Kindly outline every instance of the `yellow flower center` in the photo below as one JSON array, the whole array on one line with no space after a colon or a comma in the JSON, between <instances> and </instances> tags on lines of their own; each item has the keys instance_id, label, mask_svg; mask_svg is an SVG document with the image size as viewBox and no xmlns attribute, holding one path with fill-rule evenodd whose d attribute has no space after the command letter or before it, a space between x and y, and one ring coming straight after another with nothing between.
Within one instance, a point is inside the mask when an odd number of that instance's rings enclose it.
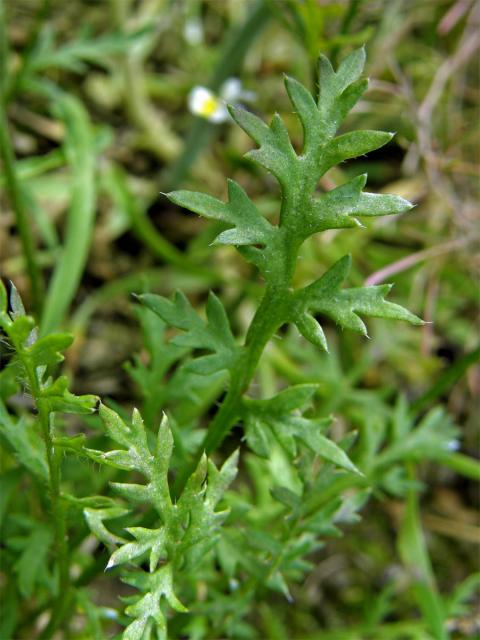
<instances>
[{"instance_id":1,"label":"yellow flower center","mask_svg":"<svg viewBox=\"0 0 480 640\"><path fill-rule=\"evenodd\" d=\"M211 96L206 97L201 106L199 111L202 116L207 117L211 116L217 109L219 104L218 100L215 96L211 95Z\"/></svg>"}]
</instances>

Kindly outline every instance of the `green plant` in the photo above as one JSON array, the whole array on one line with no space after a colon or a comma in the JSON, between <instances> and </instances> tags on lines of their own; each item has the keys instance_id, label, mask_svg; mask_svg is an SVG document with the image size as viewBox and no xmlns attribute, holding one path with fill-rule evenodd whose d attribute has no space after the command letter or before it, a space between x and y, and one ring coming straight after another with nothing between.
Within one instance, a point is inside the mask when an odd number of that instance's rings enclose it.
<instances>
[{"instance_id":1,"label":"green plant","mask_svg":"<svg viewBox=\"0 0 480 640\"><path fill-rule=\"evenodd\" d=\"M49 528L45 526L36 531L42 534L41 540L26 538L25 554L30 552L40 545L39 557L46 556L49 546L53 541L57 583L51 587L56 597L49 626L54 630L62 621L68 609L71 593L69 571L69 553L66 528L65 497L61 492L61 459L64 448L79 447L83 437L63 438L58 434L55 423L56 413L88 414L95 410L98 398L90 395L76 396L69 391L66 376L52 377L49 372L52 367L63 360L62 352L74 341L71 335L58 333L40 338L33 319L25 314L24 307L16 289L12 286L8 309L6 290L0 282L0 326L15 351L15 356L9 368L4 370L3 382L7 388L15 387L15 378L21 380L32 397L37 414L38 430L28 432L25 426L12 424L1 399L0 408L3 416L2 433L12 447L19 459L48 490L49 509L52 520L53 536L49 536ZM30 595L35 585L36 577L42 564L32 570L27 557L17 565L21 590L24 595Z\"/></svg>"},{"instance_id":2,"label":"green plant","mask_svg":"<svg viewBox=\"0 0 480 640\"><path fill-rule=\"evenodd\" d=\"M105 544L123 543L110 557L107 569L145 556L149 558L149 573L138 571L127 574L124 580L144 593L141 598L133 598L125 613L135 619L124 632L124 639L141 639L154 620L159 637L166 637L166 618L161 607L162 595L173 609L180 612L187 610L174 594L173 580L179 569L185 572L194 571L205 555L216 543L218 529L228 512L215 512L215 506L236 475L238 452L233 453L219 471L204 455L177 502L172 502L168 479L169 465L173 447L173 439L166 416L162 421L158 434L156 447L152 449L148 446L147 435L141 416L135 410L128 426L116 413L102 406L99 411L110 437L128 449L106 452L88 450L88 454L96 461L130 471L137 471L147 479L148 484L114 483L114 489L130 503L153 507L162 525L158 528L132 527L126 529L135 541L127 541L106 533L103 520L121 515L115 507L105 510L85 509L85 515L92 529Z\"/></svg>"},{"instance_id":3,"label":"green plant","mask_svg":"<svg viewBox=\"0 0 480 640\"><path fill-rule=\"evenodd\" d=\"M269 127L252 113L238 108L230 108L231 116L261 148L248 152L247 156L273 174L281 185L282 203L278 227L270 224L259 212L240 185L230 180L228 184L228 202L223 202L204 194L181 191L168 193L169 200L203 216L224 222L229 228L219 234L214 243L235 245L243 257L255 265L265 282L265 293L250 325L242 348L236 345L222 305L212 293L207 304L207 322L200 320L181 293L176 295L174 302L147 293L139 299L169 324L186 332L175 343L214 353L197 359L190 365L198 374L227 369L230 376L229 390L211 424L196 459L204 449L208 454L219 446L234 423L245 411L243 397L253 377L265 345L283 324L294 323L305 338L322 349L328 350L325 335L315 313L333 319L340 327L368 334L360 315L405 320L414 324L422 324L421 320L401 307L384 299L392 285L346 289L340 288L350 272L350 257L344 257L316 281L305 287L292 289L299 248L307 238L320 231L360 226L357 217L402 213L411 209L411 204L399 196L363 193L366 176L360 176L321 196L317 195L318 180L334 165L376 149L389 142L393 134L374 131L357 131L335 136L338 127L366 89L367 81L360 78L365 60L364 49L351 53L335 73L326 57L320 57L320 91L318 104L302 85L288 77L285 83L292 104L302 124L304 139L302 153L298 155L292 147L285 125L276 113ZM297 435L310 428L298 426L288 429Z\"/></svg>"},{"instance_id":4,"label":"green plant","mask_svg":"<svg viewBox=\"0 0 480 640\"><path fill-rule=\"evenodd\" d=\"M401 397L393 409L381 396L355 386L349 375L332 376L332 397L325 406L341 410L362 432L346 431L336 438L329 430L333 422L318 405L326 368L307 379L282 352L285 384L269 379L270 359L261 357L270 339L285 325L295 326L302 337L314 345L314 359L329 346L319 317L333 320L339 327L368 335L361 316L397 319L420 325L422 321L403 307L385 300L391 285L343 288L351 266L347 255L312 283L300 287L295 276L300 245L323 230L361 227L357 217L403 213L412 207L404 198L363 192L367 177L361 175L326 193L317 193L319 179L336 164L388 144L392 134L373 131L357 131L335 136L341 122L366 89L367 81L360 79L366 57L362 48L346 58L335 72L326 58L320 59L320 93L317 103L305 88L290 77L284 82L303 129L303 149L297 153L278 114L269 126L247 110L231 109L232 117L260 147L247 156L274 175L280 184L282 200L278 226L266 220L238 183L229 180L227 203L203 194L179 190L167 195L172 202L223 224L214 244L234 245L264 280L264 293L243 338L235 336L228 313L215 293L208 294L204 318L180 291L172 300L148 293L139 295L138 311L148 359L136 358L127 368L140 390L145 422L136 408L130 417L119 406L108 407L93 396L74 396L64 375L56 378L56 368L72 339L66 334L52 333L39 338L33 318L26 316L16 290L0 287L0 325L13 352L9 366L0 373L0 431L11 455L0 482L3 493L0 516L11 502L15 514L6 520L9 614L2 619L0 630L6 638L31 633L44 613L49 617L39 637L50 638L61 628L66 638L106 638L109 619L122 626L124 640L183 638L195 639L289 637L289 629L268 595L280 594L292 603L297 585L313 570L312 559L330 537L341 536L341 527L355 523L371 495L407 498L407 510L399 542L400 555L409 571L417 564L423 571L411 577L422 618L407 627L412 637L446 638L445 619L450 611L459 610L474 588L469 584L448 603L439 593L422 535L416 496L420 488L411 467L421 456L440 462L474 478L474 466L448 449L459 433L444 412L434 409L419 421ZM112 611L99 603L91 591L105 567L114 584L117 576L130 586L125 609ZM363 634L401 638L405 628L391 634L384 624L396 586L388 585ZM84 522L108 550L93 560L82 547L91 542ZM11 402L23 388L32 396L35 412L26 411ZM28 498L19 491L25 481L42 506L27 517ZM84 414L89 431L87 439L64 414ZM68 622L70 612L83 615L80 629ZM20 621L18 599L28 600ZM243 429L240 443L233 429L241 422ZM92 463L102 472L91 474Z\"/></svg>"},{"instance_id":5,"label":"green plant","mask_svg":"<svg viewBox=\"0 0 480 640\"><path fill-rule=\"evenodd\" d=\"M383 300L391 286L340 289L348 274L351 260L343 258L313 284L294 290L292 286L299 246L312 234L329 229L359 226L356 216L371 216L398 213L409 210L412 206L400 197L363 193L366 176L361 176L322 196L315 196L320 176L337 163L373 150L387 143L393 135L374 131L354 132L335 137L338 126L366 88L366 82L359 79L366 57L362 48L350 55L335 73L325 57L320 60L320 97L317 105L307 90L293 79L286 78L286 87L304 130L304 146L300 156L293 149L284 125L277 114L269 127L248 111L231 108L232 117L260 146L260 150L249 152L248 156L272 173L281 184L282 207L278 226L273 226L259 212L242 188L235 181L229 181L229 200L225 203L204 194L179 191L168 194L170 200L208 218L222 221L229 227L219 234L215 243L235 245L243 256L257 267L265 282L265 293L248 329L243 346L239 346L232 333L226 312L218 298L211 292L206 307L206 320L199 317L183 294L177 293L173 301L151 294L139 295L140 301L157 314L165 323L182 331L173 341L175 345L205 352L186 363L185 368L193 374L208 376L226 370L229 375L228 390L192 463L186 459L178 472L175 493L179 497L178 510L192 492L191 483L201 483L206 471L201 471L204 452L211 454L217 450L233 425L243 419L247 443L258 456L269 457L277 444L292 460L304 446L325 460L350 472L359 473L343 449L322 433L329 424L297 414L315 394L315 385L301 385L287 389L270 399L254 399L246 395L265 345L282 325L293 322L307 339L322 349L327 349L325 334L314 313L330 317L342 327L366 334L366 329L359 315L395 318L421 325L421 320L398 305ZM176 559L166 545L171 518L157 505L163 528L130 530L136 541L128 543L113 554L110 563L114 565L150 551L150 573L154 573L160 555L168 560L165 567L175 567ZM150 478L153 471L136 466L135 461L149 456L138 415L133 421L134 431L117 426L113 434L130 452L95 453L96 460L140 470ZM139 619L128 627L125 637L141 639L149 610L161 635L165 624L158 603L162 591L153 576L145 577L135 583L146 594L126 611ZM279 568L282 563L282 551L271 571L271 585L289 593ZM121 492L134 502L151 500L145 487L125 488ZM296 503L296 497L285 488L279 499L290 506ZM171 606L181 609L167 587L164 593ZM316 542L311 538L304 550L315 548ZM165 489L164 504L168 506L171 494ZM144 438L142 448L135 444L138 437ZM193 509L191 518L202 516Z\"/></svg>"}]
</instances>

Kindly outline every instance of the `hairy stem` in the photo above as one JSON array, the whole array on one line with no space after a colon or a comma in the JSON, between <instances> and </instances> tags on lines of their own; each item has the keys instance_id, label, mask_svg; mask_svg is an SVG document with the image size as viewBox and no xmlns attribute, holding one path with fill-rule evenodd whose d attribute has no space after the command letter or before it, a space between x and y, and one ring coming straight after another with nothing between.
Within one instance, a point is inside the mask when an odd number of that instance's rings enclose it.
<instances>
[{"instance_id":1,"label":"hairy stem","mask_svg":"<svg viewBox=\"0 0 480 640\"><path fill-rule=\"evenodd\" d=\"M51 423L52 415L47 406L40 398L37 402L42 432L47 452L47 461L49 469L51 507L54 523L55 548L58 571L58 594L55 601L50 621L41 637L50 639L65 617L68 607L70 591L69 576L69 558L67 538L65 512L61 501L60 488L60 452L55 449L52 439L52 427Z\"/></svg>"},{"instance_id":2,"label":"hairy stem","mask_svg":"<svg viewBox=\"0 0 480 640\"><path fill-rule=\"evenodd\" d=\"M56 450L53 441L53 426L52 421L53 415L48 406L48 400L42 399L42 391L35 371L28 358L22 358L28 377L32 394L35 400L38 412L38 417L45 446L49 475L49 490L54 532L55 548L55 556L58 573L58 592L49 623L40 637L48 640L59 627L67 612L70 592L69 575L69 558L67 538L65 512L61 501L60 486L61 475L60 462L60 452ZM17 344L17 351L20 357L25 353L22 345Z\"/></svg>"},{"instance_id":3,"label":"hairy stem","mask_svg":"<svg viewBox=\"0 0 480 640\"><path fill-rule=\"evenodd\" d=\"M259 360L266 345L279 327L283 322L279 318L279 307L285 307L290 296L286 287L267 287L264 297L252 321L247 334L243 353L240 361L232 372L230 387L218 411L209 426L208 431L201 446L197 452L191 465L186 465L177 478L175 489L176 496L180 494L187 480L198 464L204 451L209 455L219 447L232 428L241 413L241 404L243 395L247 390L255 374Z\"/></svg>"}]
</instances>

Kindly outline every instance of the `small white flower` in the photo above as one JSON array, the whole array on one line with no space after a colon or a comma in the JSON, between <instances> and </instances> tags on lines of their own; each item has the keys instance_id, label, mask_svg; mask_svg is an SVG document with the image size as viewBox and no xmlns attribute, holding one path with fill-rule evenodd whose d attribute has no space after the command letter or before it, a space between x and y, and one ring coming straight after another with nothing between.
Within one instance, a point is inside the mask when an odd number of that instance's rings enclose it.
<instances>
[{"instance_id":1,"label":"small white flower","mask_svg":"<svg viewBox=\"0 0 480 640\"><path fill-rule=\"evenodd\" d=\"M221 97L227 102L233 102L238 101L241 97L242 91L242 87L241 82L238 78L232 77L226 80L221 87L220 92Z\"/></svg>"},{"instance_id":2,"label":"small white flower","mask_svg":"<svg viewBox=\"0 0 480 640\"><path fill-rule=\"evenodd\" d=\"M207 88L202 86L197 86L192 89L188 97L188 107L191 113L215 123L221 123L227 120L229 116L226 104L235 104L241 101L250 101L254 100L256 96L252 91L243 91L240 79L231 77L225 81L217 95Z\"/></svg>"},{"instance_id":3,"label":"small white flower","mask_svg":"<svg viewBox=\"0 0 480 640\"><path fill-rule=\"evenodd\" d=\"M222 100L206 87L193 87L188 96L188 107L191 113L195 115L215 123L224 122L228 117L228 112L226 107Z\"/></svg>"}]
</instances>

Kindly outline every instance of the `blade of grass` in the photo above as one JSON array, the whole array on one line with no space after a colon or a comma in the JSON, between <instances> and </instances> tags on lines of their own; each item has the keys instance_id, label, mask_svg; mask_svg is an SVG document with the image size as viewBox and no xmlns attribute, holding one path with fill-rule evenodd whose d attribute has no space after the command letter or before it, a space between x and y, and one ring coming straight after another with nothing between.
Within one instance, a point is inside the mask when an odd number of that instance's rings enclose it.
<instances>
[{"instance_id":1,"label":"blade of grass","mask_svg":"<svg viewBox=\"0 0 480 640\"><path fill-rule=\"evenodd\" d=\"M348 34L359 10L361 4L361 0L350 0L342 19L339 31L339 34ZM331 49L330 57L332 65L336 67L338 63L338 58L342 47L337 43Z\"/></svg>"},{"instance_id":2,"label":"blade of grass","mask_svg":"<svg viewBox=\"0 0 480 640\"><path fill-rule=\"evenodd\" d=\"M87 112L79 101L72 96L61 95L56 102L57 113L66 124L66 135L64 143L65 155L70 165L73 177L71 206L68 211L64 244L48 290L40 326L42 335L52 331L60 325L76 292L89 252L95 212L95 164L93 135Z\"/></svg>"},{"instance_id":3,"label":"blade of grass","mask_svg":"<svg viewBox=\"0 0 480 640\"><path fill-rule=\"evenodd\" d=\"M0 156L2 160L5 177L6 189L15 218L22 246L23 254L30 282L32 303L32 307L36 313L40 312L43 294L43 283L40 269L36 257L36 248L31 226L28 203L25 191L17 171L15 154L9 132L6 110L7 102L7 89L10 76L7 69L8 49L8 43L3 2L0 2Z\"/></svg>"},{"instance_id":4,"label":"blade of grass","mask_svg":"<svg viewBox=\"0 0 480 640\"><path fill-rule=\"evenodd\" d=\"M39 266L37 262L35 242L32 231L27 197L22 184L18 177L15 164L15 157L8 129L8 125L5 115L5 110L0 105L0 156L2 160L6 181L6 189L15 218L17 227L20 237L26 268L30 282L32 303L33 308L36 313L40 312L43 294L43 283Z\"/></svg>"},{"instance_id":5,"label":"blade of grass","mask_svg":"<svg viewBox=\"0 0 480 640\"><path fill-rule=\"evenodd\" d=\"M28 77L32 69L32 64L37 55L42 26L47 19L50 11L51 4L50 0L41 0L36 6L31 28L24 48L20 64L15 73L9 74L4 73L5 69L0 68L0 77L3 78L4 88L5 104L9 103L21 85L24 79ZM3 0L0 0L0 14L2 13L2 6ZM4 56L2 65L6 65L7 58ZM0 60L2 55L0 53Z\"/></svg>"},{"instance_id":6,"label":"blade of grass","mask_svg":"<svg viewBox=\"0 0 480 640\"><path fill-rule=\"evenodd\" d=\"M444 604L436 586L435 578L420 520L418 496L415 490L411 489L408 494L405 515L401 528L398 540L398 547L401 558L411 574L415 599L426 623L430 629L432 635L435 640L448 640L448 634L445 627L445 611ZM410 481L415 482L415 475L413 465L407 465Z\"/></svg>"},{"instance_id":7,"label":"blade of grass","mask_svg":"<svg viewBox=\"0 0 480 640\"><path fill-rule=\"evenodd\" d=\"M116 205L128 216L134 233L153 253L167 263L181 266L185 264L185 256L173 245L160 234L155 227L146 214L141 211L139 205L129 189L125 172L118 166L113 165L107 172L104 177L104 183Z\"/></svg>"},{"instance_id":8,"label":"blade of grass","mask_svg":"<svg viewBox=\"0 0 480 640\"><path fill-rule=\"evenodd\" d=\"M25 195L25 199L29 208L32 213L37 225L39 233L43 242L48 249L55 250L59 244L58 234L54 224L50 219L47 212L39 203L32 192L31 188L26 187L24 191ZM41 264L39 252L37 252L37 261L40 267Z\"/></svg>"},{"instance_id":9,"label":"blade of grass","mask_svg":"<svg viewBox=\"0 0 480 640\"><path fill-rule=\"evenodd\" d=\"M417 412L425 408L453 386L465 373L471 365L480 360L480 346L479 346L452 364L429 389L412 403L411 408L413 412Z\"/></svg>"},{"instance_id":10,"label":"blade of grass","mask_svg":"<svg viewBox=\"0 0 480 640\"><path fill-rule=\"evenodd\" d=\"M436 460L441 464L450 468L459 474L472 479L480 483L480 464L476 459L460 453L451 452L447 452L443 455L439 455Z\"/></svg>"},{"instance_id":11,"label":"blade of grass","mask_svg":"<svg viewBox=\"0 0 480 640\"><path fill-rule=\"evenodd\" d=\"M19 179L24 180L31 179L51 170L61 167L65 162L63 154L60 149L56 149L53 151L43 155L23 159L17 162L16 168ZM4 176L0 176L0 185L4 185L6 181Z\"/></svg>"}]
</instances>

